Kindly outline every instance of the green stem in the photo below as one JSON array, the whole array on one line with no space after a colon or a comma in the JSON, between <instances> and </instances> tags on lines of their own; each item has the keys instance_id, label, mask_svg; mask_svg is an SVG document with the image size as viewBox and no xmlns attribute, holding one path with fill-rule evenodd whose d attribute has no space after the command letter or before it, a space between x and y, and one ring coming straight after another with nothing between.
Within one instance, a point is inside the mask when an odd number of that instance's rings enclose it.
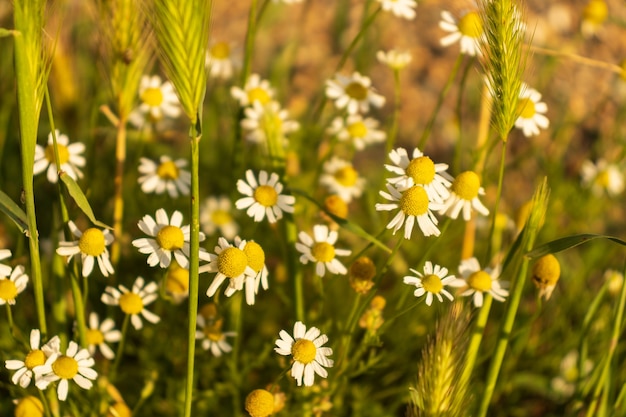
<instances>
[{"instance_id":1,"label":"green stem","mask_svg":"<svg viewBox=\"0 0 626 417\"><path fill-rule=\"evenodd\" d=\"M474 326L465 357L465 361L462 376L461 374L460 386L465 386L469 381L476 363L476 359L478 355L479 348L481 344L493 299L490 294L486 294L483 301L483 305L480 310Z\"/></svg>"},{"instance_id":2,"label":"green stem","mask_svg":"<svg viewBox=\"0 0 626 417\"><path fill-rule=\"evenodd\" d=\"M250 66L254 47L254 41L256 33L257 17L257 0L251 0L251 4L248 19L248 23L245 41L245 49L240 82L241 86L244 87L251 72Z\"/></svg>"},{"instance_id":3,"label":"green stem","mask_svg":"<svg viewBox=\"0 0 626 417\"><path fill-rule=\"evenodd\" d=\"M77 275L77 266L73 274L72 272L70 277L73 301L74 301L75 315L79 336L79 341L82 348L86 348L88 345L86 336L85 311L83 300L82 292L80 288L79 279L79 275ZM73 265L77 265L76 260Z\"/></svg>"},{"instance_id":4,"label":"green stem","mask_svg":"<svg viewBox=\"0 0 626 417\"><path fill-rule=\"evenodd\" d=\"M111 246L111 262L116 270L119 260L123 229L122 230L124 209L123 188L124 169L126 158L126 147L127 143L126 136L126 117L123 113L117 122L117 126L115 156L116 160L114 182L114 197L113 220L113 232L115 239Z\"/></svg>"},{"instance_id":5,"label":"green stem","mask_svg":"<svg viewBox=\"0 0 626 417\"><path fill-rule=\"evenodd\" d=\"M430 135L439 111L443 103L443 101L450 89L455 79L461 64L463 60L463 55L459 54L453 68L447 81L443 89L439 95L438 100L431 116L419 141L417 146L419 150L423 150L427 140Z\"/></svg>"},{"instance_id":6,"label":"green stem","mask_svg":"<svg viewBox=\"0 0 626 417\"><path fill-rule=\"evenodd\" d=\"M502 151L499 172L497 189L496 198L492 214L491 224L489 236L492 237L495 231L499 204L501 199L502 191L503 181L505 170L506 146L507 141L502 141ZM487 265L492 258L494 254L491 253L493 248L492 245L493 243L490 237L487 242L487 249L485 255L486 259L483 259L483 264Z\"/></svg>"},{"instance_id":7,"label":"green stem","mask_svg":"<svg viewBox=\"0 0 626 417\"><path fill-rule=\"evenodd\" d=\"M120 343L119 341L117 352L116 351L115 359L110 371L109 378L110 380L115 381L115 379L121 358L123 355L125 344L128 328L130 321L130 315L126 314L122 325Z\"/></svg>"},{"instance_id":8,"label":"green stem","mask_svg":"<svg viewBox=\"0 0 626 417\"><path fill-rule=\"evenodd\" d=\"M602 371L601 377L599 378L594 391L592 401L589 406L587 413L587 416L595 416L599 401L604 390L605 401L611 387L611 380L610 376L611 370L611 363L619 342L620 334L623 328L623 323L626 305L626 285L623 284L620 293L618 304L615 310L615 317L613 321L613 325L612 334L609 343L608 350ZM623 272L626 273L626 267Z\"/></svg>"},{"instance_id":9,"label":"green stem","mask_svg":"<svg viewBox=\"0 0 626 417\"><path fill-rule=\"evenodd\" d=\"M195 131L194 122L190 131L191 147L191 166L192 170L191 187L191 207L190 258L189 277L190 283L189 287L188 334L187 359L187 372L184 415L187 417L191 417L191 408L193 396L194 380L195 337L198 307L198 294L199 280L198 276L199 262L199 233L200 229L199 220L199 206L200 202L199 193L199 145L201 138L201 133Z\"/></svg>"},{"instance_id":10,"label":"green stem","mask_svg":"<svg viewBox=\"0 0 626 417\"><path fill-rule=\"evenodd\" d=\"M285 226L286 246L287 256L288 262L287 269L293 278L294 282L295 314L297 321L304 321L305 317L304 308L304 297L303 290L304 282L303 284L304 277L302 272L302 268L299 268L296 259L297 255L293 252L293 248L297 239L297 230L293 219L290 215L286 220Z\"/></svg>"},{"instance_id":11,"label":"green stem","mask_svg":"<svg viewBox=\"0 0 626 417\"><path fill-rule=\"evenodd\" d=\"M13 332L14 330L14 325L11 308L10 304L7 302L6 304L5 302L7 314L7 319L10 333L15 339L15 336Z\"/></svg>"},{"instance_id":12,"label":"green stem","mask_svg":"<svg viewBox=\"0 0 626 417\"><path fill-rule=\"evenodd\" d=\"M360 30L352 41L348 47L344 52L335 70L336 73L340 71L353 51L365 34L366 32L382 9L380 6L379 8L372 13L363 23Z\"/></svg>"}]
</instances>

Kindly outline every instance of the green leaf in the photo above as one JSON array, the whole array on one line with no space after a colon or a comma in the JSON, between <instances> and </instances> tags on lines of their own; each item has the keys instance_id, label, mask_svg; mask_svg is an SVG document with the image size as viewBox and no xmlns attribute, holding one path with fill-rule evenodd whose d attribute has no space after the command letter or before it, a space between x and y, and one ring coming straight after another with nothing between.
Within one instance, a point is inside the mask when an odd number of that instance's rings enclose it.
<instances>
[{"instance_id":1,"label":"green leaf","mask_svg":"<svg viewBox=\"0 0 626 417\"><path fill-rule=\"evenodd\" d=\"M103 228L112 229L111 227L101 222L96 219L92 209L89 204L88 200L80 188L77 184L68 174L64 172L60 172L59 176L71 196L79 207L83 212L90 220L94 225L98 226Z\"/></svg>"},{"instance_id":2,"label":"green leaf","mask_svg":"<svg viewBox=\"0 0 626 417\"><path fill-rule=\"evenodd\" d=\"M527 253L526 256L530 258L536 258L547 254L560 252L565 250L596 239L605 239L626 247L626 241L620 239L612 236L592 234L579 234L554 240L538 247Z\"/></svg>"},{"instance_id":3,"label":"green leaf","mask_svg":"<svg viewBox=\"0 0 626 417\"><path fill-rule=\"evenodd\" d=\"M8 217L12 219L22 233L26 233L28 229L27 221L27 217L25 213L8 195L1 191L0 192L0 210L5 213Z\"/></svg>"}]
</instances>

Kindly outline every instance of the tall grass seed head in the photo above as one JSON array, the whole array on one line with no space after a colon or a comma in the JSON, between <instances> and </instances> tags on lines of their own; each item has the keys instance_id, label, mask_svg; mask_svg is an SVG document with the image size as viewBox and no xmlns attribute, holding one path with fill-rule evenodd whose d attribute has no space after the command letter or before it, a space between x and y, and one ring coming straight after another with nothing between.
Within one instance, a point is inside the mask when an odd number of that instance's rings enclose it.
<instances>
[{"instance_id":1,"label":"tall grass seed head","mask_svg":"<svg viewBox=\"0 0 626 417\"><path fill-rule=\"evenodd\" d=\"M553 254L548 254L539 258L535 263L532 270L532 280L540 291L539 296L549 300L554 289L560 277L561 270L559 261Z\"/></svg>"},{"instance_id":2,"label":"tall grass seed head","mask_svg":"<svg viewBox=\"0 0 626 417\"><path fill-rule=\"evenodd\" d=\"M376 267L371 259L366 256L361 256L352 263L349 268L349 278L351 287L359 294L366 294L374 285L373 279L376 274Z\"/></svg>"},{"instance_id":3,"label":"tall grass seed head","mask_svg":"<svg viewBox=\"0 0 626 417\"><path fill-rule=\"evenodd\" d=\"M245 401L245 408L251 417L267 417L274 413L274 395L270 392L264 389L256 389L248 394Z\"/></svg>"}]
</instances>

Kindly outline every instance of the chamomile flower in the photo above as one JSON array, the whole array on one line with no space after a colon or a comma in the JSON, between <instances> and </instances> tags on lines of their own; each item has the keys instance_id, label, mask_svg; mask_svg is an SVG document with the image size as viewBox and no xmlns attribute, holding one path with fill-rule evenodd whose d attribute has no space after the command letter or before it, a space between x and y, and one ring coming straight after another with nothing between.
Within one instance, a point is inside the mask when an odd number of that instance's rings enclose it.
<instances>
[{"instance_id":1,"label":"chamomile flower","mask_svg":"<svg viewBox=\"0 0 626 417\"><path fill-rule=\"evenodd\" d=\"M72 380L81 388L88 390L93 386L92 380L95 380L98 376L97 372L91 368L96 364L87 349L80 349L76 342L70 341L65 354L56 353L49 357L44 365L36 369L36 374L41 375L37 380L36 385L38 389L45 390L51 382L60 381L57 387L57 396L60 401L66 401L69 389L69 380Z\"/></svg>"},{"instance_id":2,"label":"chamomile flower","mask_svg":"<svg viewBox=\"0 0 626 417\"><path fill-rule=\"evenodd\" d=\"M171 296L174 303L177 304L181 302L189 296L189 276L190 274L188 269L183 268L174 260L170 265L165 276L163 284L167 294Z\"/></svg>"},{"instance_id":3,"label":"chamomile flower","mask_svg":"<svg viewBox=\"0 0 626 417\"><path fill-rule=\"evenodd\" d=\"M441 208L440 203L430 201L428 194L424 187L416 185L401 191L390 184L385 185L389 193L380 190L380 195L393 203L378 203L375 207L377 211L388 211L399 209L398 212L388 224L386 229L393 229L393 235L404 225L405 227L404 239L410 239L416 220L424 236L439 236L440 232L437 227L438 221L431 210L437 210Z\"/></svg>"},{"instance_id":4,"label":"chamomile flower","mask_svg":"<svg viewBox=\"0 0 626 417\"><path fill-rule=\"evenodd\" d=\"M172 118L178 117L181 113L181 107L173 85L168 81L162 82L158 75L151 76L145 75L140 79L139 92L139 96L141 103L129 116L129 121L137 127L143 126L146 122L155 123L167 117Z\"/></svg>"},{"instance_id":5,"label":"chamomile flower","mask_svg":"<svg viewBox=\"0 0 626 417\"><path fill-rule=\"evenodd\" d=\"M355 71L352 76L348 77L340 74L336 74L334 79L326 80L326 93L327 97L335 101L335 106L339 109L346 109L349 114L364 113L368 113L371 104L376 107L381 107L385 102L385 97L375 93L372 87L370 78L362 75Z\"/></svg>"},{"instance_id":6,"label":"chamomile flower","mask_svg":"<svg viewBox=\"0 0 626 417\"><path fill-rule=\"evenodd\" d=\"M0 305L8 304L9 305L15 305L16 301L15 300L18 295L26 288L29 278L25 271L24 266L19 265L12 269L10 267L7 275L0 275Z\"/></svg>"},{"instance_id":7,"label":"chamomile flower","mask_svg":"<svg viewBox=\"0 0 626 417\"><path fill-rule=\"evenodd\" d=\"M225 238L220 237L214 254L208 254L210 263L200 266L199 272L216 272L216 276L207 290L207 296L212 297L224 281L228 278L230 282L224 294L228 297L232 296L235 292L244 288L244 284L249 277L253 279L257 276L257 272L249 264L248 256L244 250L247 242L240 240L238 245L234 246L228 242Z\"/></svg>"},{"instance_id":8,"label":"chamomile flower","mask_svg":"<svg viewBox=\"0 0 626 417\"><path fill-rule=\"evenodd\" d=\"M292 356L293 360L291 375L296 381L298 386L304 385L311 386L314 384L314 378L316 374L325 379L328 375L325 367L332 367L335 362L327 357L333 353L331 348L322 346L328 341L328 337L315 327L311 327L307 332L305 325L299 321L294 324L293 338L287 331L281 330L279 334L280 338L276 340L274 349L278 354L286 356Z\"/></svg>"},{"instance_id":9,"label":"chamomile flower","mask_svg":"<svg viewBox=\"0 0 626 417\"><path fill-rule=\"evenodd\" d=\"M394 14L395 16L409 20L414 19L416 15L416 11L417 3L413 0L378 0L381 6L384 11L388 11Z\"/></svg>"},{"instance_id":10,"label":"chamomile flower","mask_svg":"<svg viewBox=\"0 0 626 417\"><path fill-rule=\"evenodd\" d=\"M590 0L583 10L583 14L581 22L581 33L586 38L590 38L599 33L600 33L603 25L609 15L609 12L607 4L605 0Z\"/></svg>"},{"instance_id":11,"label":"chamomile flower","mask_svg":"<svg viewBox=\"0 0 626 417\"><path fill-rule=\"evenodd\" d=\"M481 214L485 216L489 214L489 210L485 207L479 199L479 196L485 195L485 191L480 185L480 179L476 173L472 171L465 171L457 176L454 180L450 188L450 195L445 201L439 211L440 213L448 216L453 219L456 219L461 211L463 212L463 217L465 221L471 220L472 208Z\"/></svg>"},{"instance_id":12,"label":"chamomile flower","mask_svg":"<svg viewBox=\"0 0 626 417\"><path fill-rule=\"evenodd\" d=\"M475 306L479 308L483 306L484 293L491 294L494 299L502 303L509 294L508 292L499 281L500 267L499 265L493 268L487 268L481 269L479 261L474 257L462 261L459 267L459 272L462 279L457 279L451 286L464 288L459 296L473 296L473 302Z\"/></svg>"},{"instance_id":13,"label":"chamomile flower","mask_svg":"<svg viewBox=\"0 0 626 417\"><path fill-rule=\"evenodd\" d=\"M48 143L45 148L36 144L33 171L35 175L47 170L46 175L49 182L54 183L58 182L58 172L61 171L65 173L75 180L84 177L80 169L85 166L86 162L82 154L85 150L85 146L82 142L69 143L69 139L66 134L61 134L59 130L56 130L57 146L59 157L60 169L58 169L55 160L54 144L52 133L48 134Z\"/></svg>"},{"instance_id":14,"label":"chamomile flower","mask_svg":"<svg viewBox=\"0 0 626 417\"><path fill-rule=\"evenodd\" d=\"M329 193L336 194L340 196L347 203L351 202L352 198L357 198L361 196L365 185L365 179L360 177L358 173L350 162L337 157L333 157L323 165L323 173L320 177L320 184L326 187Z\"/></svg>"},{"instance_id":15,"label":"chamomile flower","mask_svg":"<svg viewBox=\"0 0 626 417\"><path fill-rule=\"evenodd\" d=\"M174 161L169 157L163 154L158 163L144 157L140 157L140 165L137 169L141 175L138 179L138 182L141 186L142 191L147 194L154 193L163 194L166 190L171 198L177 198L180 194L184 196L189 195L191 180L191 176L190 172L184 169L187 165L186 159L179 159Z\"/></svg>"},{"instance_id":16,"label":"chamomile flower","mask_svg":"<svg viewBox=\"0 0 626 417\"><path fill-rule=\"evenodd\" d=\"M402 279L405 284L412 285L416 287L414 294L417 298L426 294L426 304L430 306L435 296L440 302L444 302L442 295L452 301L454 297L445 289L446 285L450 285L456 278L452 275L448 275L448 269L438 265L434 265L428 260L424 266L423 273L411 268L410 270L417 276L406 276Z\"/></svg>"},{"instance_id":17,"label":"chamomile flower","mask_svg":"<svg viewBox=\"0 0 626 417\"><path fill-rule=\"evenodd\" d=\"M67 259L68 263L74 255L81 254L82 276L85 277L89 276L93 270L96 260L102 274L106 277L114 273L114 269L110 261L107 246L113 242L114 238L108 229L102 230L95 228L89 228L82 233L73 222L69 221L68 226L73 235L79 239L77 241L65 242L59 242L60 247L56 249L57 254L68 257Z\"/></svg>"},{"instance_id":18,"label":"chamomile flower","mask_svg":"<svg viewBox=\"0 0 626 417\"><path fill-rule=\"evenodd\" d=\"M246 170L246 181L240 179L237 182L237 188L239 192L246 196L234 202L237 209L247 209L246 214L253 218L255 222L260 222L266 215L269 222L273 223L282 218L284 212L293 213L294 209L295 197L281 194L283 190L283 186L279 179L278 174L272 172L269 176L266 171L261 170L257 180L252 170Z\"/></svg>"},{"instance_id":19,"label":"chamomile flower","mask_svg":"<svg viewBox=\"0 0 626 417\"><path fill-rule=\"evenodd\" d=\"M224 353L229 353L232 349L231 345L227 342L227 337L236 337L238 333L231 331L222 332L223 319L217 319L213 321L207 320L203 315L199 314L197 317L197 328L195 336L196 340L201 340L201 345L204 350L210 350L213 356L219 357Z\"/></svg>"},{"instance_id":20,"label":"chamomile flower","mask_svg":"<svg viewBox=\"0 0 626 417\"><path fill-rule=\"evenodd\" d=\"M409 188L415 185L421 185L427 193L430 200L436 202L441 203L449 196L452 177L446 171L449 165L442 163L435 164L429 157L424 155L418 148L414 149L410 159L407 152L404 148L397 148L390 152L389 157L393 164L385 165L385 169L399 176L387 179L387 182L401 189Z\"/></svg>"},{"instance_id":21,"label":"chamomile flower","mask_svg":"<svg viewBox=\"0 0 626 417\"><path fill-rule=\"evenodd\" d=\"M376 56L378 61L386 65L392 69L396 71L404 68L411 62L412 58L411 54L408 52L404 52L393 49L386 52L381 50L377 52Z\"/></svg>"},{"instance_id":22,"label":"chamomile flower","mask_svg":"<svg viewBox=\"0 0 626 417\"><path fill-rule=\"evenodd\" d=\"M581 168L582 183L584 187L589 187L596 197L602 196L605 191L610 196L614 197L620 194L624 191L624 175L618 166L614 164L609 164L605 159L599 159L595 164L589 160L584 161Z\"/></svg>"},{"instance_id":23,"label":"chamomile flower","mask_svg":"<svg viewBox=\"0 0 626 417\"><path fill-rule=\"evenodd\" d=\"M158 265L162 268L166 268L170 265L172 254L180 266L187 269L189 265L190 235L190 229L189 225L182 226L183 214L175 210L170 219L164 209L157 209L155 219L146 214L138 223L139 229L146 234L155 238L140 238L132 241L133 246L137 247L142 254L149 254L147 262L151 267ZM199 240L203 241L205 237L203 233L200 233ZM204 251L201 247L200 252L201 258L204 254Z\"/></svg>"},{"instance_id":24,"label":"chamomile flower","mask_svg":"<svg viewBox=\"0 0 626 417\"><path fill-rule=\"evenodd\" d=\"M243 89L235 86L231 88L231 95L237 100L238 100L241 107L249 106L258 101L262 106L272 101L275 93L268 80L262 80L258 74L251 74L246 83Z\"/></svg>"},{"instance_id":25,"label":"chamomile flower","mask_svg":"<svg viewBox=\"0 0 626 417\"><path fill-rule=\"evenodd\" d=\"M97 313L93 312L89 314L89 326L86 330L86 337L88 345L88 350L91 356L94 356L97 347L106 359L111 360L114 358L115 354L107 343L119 342L122 336L120 331L115 328L115 323L112 319L107 318L100 323L100 321Z\"/></svg>"},{"instance_id":26,"label":"chamomile flower","mask_svg":"<svg viewBox=\"0 0 626 417\"><path fill-rule=\"evenodd\" d=\"M246 139L253 143L262 144L267 143L267 137L279 136L284 143L287 135L299 129L299 123L289 119L288 111L280 107L279 103L275 101L263 105L258 101L254 101L251 106L244 108L245 117L241 122L242 128L247 132Z\"/></svg>"},{"instance_id":27,"label":"chamomile flower","mask_svg":"<svg viewBox=\"0 0 626 417\"><path fill-rule=\"evenodd\" d=\"M208 50L205 64L209 71L209 77L218 79L227 80L233 77L233 61L232 57L231 44L227 42L221 41L213 44Z\"/></svg>"},{"instance_id":28,"label":"chamomile flower","mask_svg":"<svg viewBox=\"0 0 626 417\"><path fill-rule=\"evenodd\" d=\"M257 274L254 276L245 276L245 287L246 301L248 305L253 305L255 301L255 296L258 292L260 287L267 291L268 287L268 270L265 264L265 252L259 244L249 239L244 245L243 250L247 257L247 265ZM242 241L242 239L237 236L234 241L235 246L239 247Z\"/></svg>"},{"instance_id":29,"label":"chamomile flower","mask_svg":"<svg viewBox=\"0 0 626 417\"><path fill-rule=\"evenodd\" d=\"M205 199L200 209L200 225L203 231L208 237L218 232L229 241L237 235L239 228L231 213L232 209L232 204L229 198L223 196L218 197L209 197Z\"/></svg>"},{"instance_id":30,"label":"chamomile flower","mask_svg":"<svg viewBox=\"0 0 626 417\"><path fill-rule=\"evenodd\" d=\"M563 357L560 363L560 371L559 375L551 380L551 388L562 397L570 397L575 393L576 387L580 380L586 380L593 369L594 365L590 358L584 361L582 369L583 371L582 376L579 371L578 351L572 350Z\"/></svg>"},{"instance_id":31,"label":"chamomile flower","mask_svg":"<svg viewBox=\"0 0 626 417\"><path fill-rule=\"evenodd\" d=\"M364 118L359 114L353 114L346 117L338 117L333 120L327 132L332 135L336 136L339 141L353 143L355 150L363 150L366 146L378 143L384 142L386 138L386 133L378 129L379 123L376 119L370 118Z\"/></svg>"},{"instance_id":32,"label":"chamomile flower","mask_svg":"<svg viewBox=\"0 0 626 417\"><path fill-rule=\"evenodd\" d=\"M458 22L450 12L446 11L441 12L441 20L439 24L440 28L449 33L449 34L442 38L440 42L442 46L446 47L458 42L460 43L460 50L461 54L465 54L471 56L476 56L481 54L480 47L481 38L483 37L483 29L481 19L479 13L473 10L466 13L460 18Z\"/></svg>"},{"instance_id":33,"label":"chamomile flower","mask_svg":"<svg viewBox=\"0 0 626 417\"><path fill-rule=\"evenodd\" d=\"M11 274L12 268L6 265L0 263L0 275L6 276ZM0 260L3 260L11 257L11 251L7 249L0 249Z\"/></svg>"},{"instance_id":34,"label":"chamomile flower","mask_svg":"<svg viewBox=\"0 0 626 417\"><path fill-rule=\"evenodd\" d=\"M515 123L515 127L523 131L524 136L529 137L540 134L540 128L545 129L549 127L549 119L544 115L547 111L547 105L541 101L541 94L536 90L528 87L526 84L522 83L517 107L519 115Z\"/></svg>"},{"instance_id":35,"label":"chamomile flower","mask_svg":"<svg viewBox=\"0 0 626 417\"><path fill-rule=\"evenodd\" d=\"M141 317L154 324L158 323L160 319L157 315L147 310L145 307L155 301L158 297L158 286L156 282L151 282L146 285L145 280L141 277L137 277L131 289L130 290L123 285L119 285L118 288L107 286L101 297L101 301L105 304L113 306L118 306L126 315L130 315L131 323L135 329L140 330L143 326Z\"/></svg>"},{"instance_id":36,"label":"chamomile flower","mask_svg":"<svg viewBox=\"0 0 626 417\"><path fill-rule=\"evenodd\" d=\"M301 253L300 262L304 264L311 262L316 263L316 275L323 278L327 268L330 273L343 275L347 274L347 268L335 257L340 256L349 256L352 251L344 249L338 249L333 245L337 242L338 235L337 231L330 231L327 225L315 225L313 228L313 239L310 235L303 231L298 234L300 242L296 242L295 247Z\"/></svg>"},{"instance_id":37,"label":"chamomile flower","mask_svg":"<svg viewBox=\"0 0 626 417\"><path fill-rule=\"evenodd\" d=\"M60 340L58 336L51 338L47 343L40 347L41 337L41 333L37 328L30 331L30 351L25 357L23 361L19 360L5 360L5 368L16 371L12 378L13 383L24 388L29 386L33 378L37 379L34 370L39 367L44 365L47 359L54 354L59 352L60 346Z\"/></svg>"}]
</instances>

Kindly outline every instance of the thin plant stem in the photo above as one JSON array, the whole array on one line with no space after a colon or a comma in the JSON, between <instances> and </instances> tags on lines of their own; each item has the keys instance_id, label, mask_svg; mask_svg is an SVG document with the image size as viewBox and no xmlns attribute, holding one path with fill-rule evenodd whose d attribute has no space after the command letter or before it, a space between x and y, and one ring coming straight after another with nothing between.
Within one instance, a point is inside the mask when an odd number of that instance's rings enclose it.
<instances>
[{"instance_id":1,"label":"thin plant stem","mask_svg":"<svg viewBox=\"0 0 626 417\"><path fill-rule=\"evenodd\" d=\"M465 361L461 378L460 384L465 385L470 379L475 366L476 360L485 330L491 307L493 298L490 294L486 294L484 298L483 303L475 323L465 356Z\"/></svg>"},{"instance_id":2,"label":"thin plant stem","mask_svg":"<svg viewBox=\"0 0 626 417\"><path fill-rule=\"evenodd\" d=\"M293 248L297 239L297 230L293 219L290 215L286 220L285 225L286 247L288 263L287 269L293 278L294 284L295 312L296 321L304 321L305 317L305 308L303 288L304 286L304 277L302 273L302 268L298 268L296 257L293 252Z\"/></svg>"},{"instance_id":3,"label":"thin plant stem","mask_svg":"<svg viewBox=\"0 0 626 417\"><path fill-rule=\"evenodd\" d=\"M14 331L14 323L10 304L8 303L9 302L5 303L7 314L7 318L9 329L10 334L15 338Z\"/></svg>"},{"instance_id":4,"label":"thin plant stem","mask_svg":"<svg viewBox=\"0 0 626 417\"><path fill-rule=\"evenodd\" d=\"M251 0L250 10L248 17L248 23L245 41L245 48L240 83L243 88L251 72L251 62L253 53L255 36L256 36L257 16L257 0Z\"/></svg>"},{"instance_id":5,"label":"thin plant stem","mask_svg":"<svg viewBox=\"0 0 626 417\"><path fill-rule=\"evenodd\" d=\"M73 301L74 301L75 315L79 337L80 344L82 348L86 348L88 346L86 334L85 311L83 300L82 291L81 292L79 281L77 262L74 262L75 270L71 275L70 279Z\"/></svg>"},{"instance_id":6,"label":"thin plant stem","mask_svg":"<svg viewBox=\"0 0 626 417\"><path fill-rule=\"evenodd\" d=\"M201 138L201 133L196 131L194 122L190 129L191 149L191 216L190 239L189 295L189 301L188 318L189 322L188 331L187 362L187 370L184 413L185 417L191 417L191 408L193 396L194 380L195 337L198 307L199 267L199 233L200 229L199 218L199 146Z\"/></svg>"},{"instance_id":7,"label":"thin plant stem","mask_svg":"<svg viewBox=\"0 0 626 417\"><path fill-rule=\"evenodd\" d=\"M618 303L615 309L612 332L601 375L596 385L591 402L586 414L588 417L600 415L596 410L605 405L607 394L610 390L611 386L611 363L619 343L620 335L623 329L623 323L626 306L626 285L622 284ZM601 396L604 391L604 403L598 404L602 398ZM626 273L626 269L622 273Z\"/></svg>"},{"instance_id":8,"label":"thin plant stem","mask_svg":"<svg viewBox=\"0 0 626 417\"><path fill-rule=\"evenodd\" d=\"M120 255L120 247L123 230L122 231L124 209L123 188L124 169L126 158L126 147L127 143L126 136L126 120L125 115L120 115L116 125L117 130L116 137L116 142L115 155L116 161L114 179L114 196L113 219L113 232L115 239L111 246L111 262L116 269Z\"/></svg>"},{"instance_id":9,"label":"thin plant stem","mask_svg":"<svg viewBox=\"0 0 626 417\"><path fill-rule=\"evenodd\" d=\"M345 50L340 59L334 72L339 72L343 67L352 53L355 48L363 37L368 29L372 24L375 20L377 16L381 11L383 7L379 7L366 19L364 21L359 31L346 50Z\"/></svg>"},{"instance_id":10,"label":"thin plant stem","mask_svg":"<svg viewBox=\"0 0 626 417\"><path fill-rule=\"evenodd\" d=\"M119 342L114 361L109 374L109 379L114 381L118 370L121 359L123 355L128 328L130 321L130 315L126 314L122 325L120 342Z\"/></svg>"},{"instance_id":11,"label":"thin plant stem","mask_svg":"<svg viewBox=\"0 0 626 417\"><path fill-rule=\"evenodd\" d=\"M448 79L444 87L439 95L438 99L432 114L422 134L418 143L417 147L421 150L423 149L430 135L435 122L437 116L445 98L451 87L457 74L463 60L463 55L459 54Z\"/></svg>"},{"instance_id":12,"label":"thin plant stem","mask_svg":"<svg viewBox=\"0 0 626 417\"><path fill-rule=\"evenodd\" d=\"M506 140L503 140L501 144L502 148L502 152L501 156L497 188L496 197L492 214L491 224L490 231L489 235L490 237L487 242L487 249L485 253L485 258L483 261L484 264L488 264L493 255L492 250L492 241L491 236L493 236L495 231L498 211L499 205L501 198L502 194L503 180L505 172L506 144Z\"/></svg>"}]
</instances>

